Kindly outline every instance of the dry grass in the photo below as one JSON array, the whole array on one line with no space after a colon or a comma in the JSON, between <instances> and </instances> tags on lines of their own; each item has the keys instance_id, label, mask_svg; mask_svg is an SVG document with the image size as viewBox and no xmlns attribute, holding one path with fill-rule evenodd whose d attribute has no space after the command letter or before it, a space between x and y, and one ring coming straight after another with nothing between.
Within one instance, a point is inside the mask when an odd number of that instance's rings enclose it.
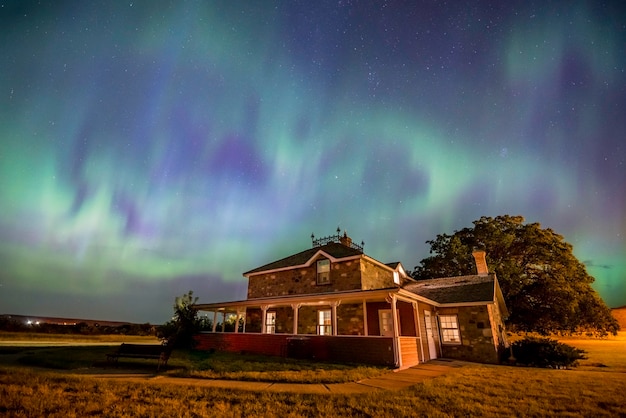
<instances>
[{"instance_id":1,"label":"dry grass","mask_svg":"<svg viewBox=\"0 0 626 418\"><path fill-rule=\"evenodd\" d=\"M580 362L578 370L595 370L608 367L613 371L626 373L626 331L620 331L617 336L610 336L603 339L584 338L576 337L568 337L558 338L562 342L584 350L588 352L588 359Z\"/></svg>"},{"instance_id":2,"label":"dry grass","mask_svg":"<svg viewBox=\"0 0 626 418\"><path fill-rule=\"evenodd\" d=\"M298 383L338 383L355 381L389 372L387 368L370 366L323 363L292 359L250 355L241 355L230 353L212 353L196 351L174 350L166 368L160 373L173 377L188 377L212 379ZM111 346L93 346L14 347L0 347L0 364L5 363L2 355L9 356L13 362L21 365L42 368L62 370L79 370L83 373L90 370L99 372L112 366L106 363L106 354L114 351ZM129 368L150 373L155 373L157 362L153 359L132 359L120 358L115 369Z\"/></svg>"},{"instance_id":3,"label":"dry grass","mask_svg":"<svg viewBox=\"0 0 626 418\"><path fill-rule=\"evenodd\" d=\"M35 333L13 332L0 331L0 342L7 341L39 342L52 341L58 342L87 343L124 343L160 343L156 337L152 336L122 335L118 334L92 335L68 334L57 334Z\"/></svg>"},{"instance_id":4,"label":"dry grass","mask_svg":"<svg viewBox=\"0 0 626 418\"><path fill-rule=\"evenodd\" d=\"M177 352L173 359L174 370L166 373L174 376L213 379L255 381L290 383L339 383L356 381L371 377L378 376L389 371L389 368L359 365L348 365L329 363L324 363L293 359L251 355L243 355L228 353L217 353L209 354L205 352Z\"/></svg>"},{"instance_id":5,"label":"dry grass","mask_svg":"<svg viewBox=\"0 0 626 418\"><path fill-rule=\"evenodd\" d=\"M403 391L374 392L361 395L307 395L265 392L251 392L209 388L159 384L158 379L149 383L133 383L121 381L105 381L58 372L36 371L29 368L0 367L0 415L13 416L190 416L281 416L374 416L379 417L418 416L446 417L469 416L515 416L560 417L564 416L613 417L626 416L626 332L605 340L581 339L568 339L563 342L587 350L589 359L584 361L578 369L568 370L537 369L503 366L469 365L453 373L435 378Z\"/></svg>"}]
</instances>

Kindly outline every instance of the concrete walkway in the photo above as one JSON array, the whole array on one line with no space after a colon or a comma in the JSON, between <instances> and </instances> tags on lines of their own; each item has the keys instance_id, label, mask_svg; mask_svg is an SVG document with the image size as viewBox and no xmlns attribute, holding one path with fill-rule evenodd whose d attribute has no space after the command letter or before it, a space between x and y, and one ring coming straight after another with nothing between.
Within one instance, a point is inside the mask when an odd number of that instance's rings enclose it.
<instances>
[{"instance_id":1,"label":"concrete walkway","mask_svg":"<svg viewBox=\"0 0 626 418\"><path fill-rule=\"evenodd\" d=\"M237 390L283 392L310 394L353 394L387 390L399 390L404 389L429 379L445 374L453 372L468 363L454 360L438 359L400 370L395 370L378 377L366 379L356 382L325 384L306 384L261 382L170 377L161 375L139 374L134 373L122 374L101 374L89 375L92 377L109 380L122 380L128 382L163 384L192 385L210 388L219 388Z\"/></svg>"}]
</instances>

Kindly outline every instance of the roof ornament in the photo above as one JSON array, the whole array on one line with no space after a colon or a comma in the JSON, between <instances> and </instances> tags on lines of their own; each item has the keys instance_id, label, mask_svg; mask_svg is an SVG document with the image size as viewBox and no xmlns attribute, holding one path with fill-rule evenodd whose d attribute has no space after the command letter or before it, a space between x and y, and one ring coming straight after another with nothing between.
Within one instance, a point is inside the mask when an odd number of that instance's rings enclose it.
<instances>
[{"instance_id":1,"label":"roof ornament","mask_svg":"<svg viewBox=\"0 0 626 418\"><path fill-rule=\"evenodd\" d=\"M338 227L336 231L338 233L335 235L331 235L326 237L316 238L313 232L311 235L312 244L313 248L322 246L326 245L330 243L336 243L341 244L347 247L363 252L364 244L362 240L360 245L353 242L351 238L348 236L345 230L342 236L340 227Z\"/></svg>"}]
</instances>

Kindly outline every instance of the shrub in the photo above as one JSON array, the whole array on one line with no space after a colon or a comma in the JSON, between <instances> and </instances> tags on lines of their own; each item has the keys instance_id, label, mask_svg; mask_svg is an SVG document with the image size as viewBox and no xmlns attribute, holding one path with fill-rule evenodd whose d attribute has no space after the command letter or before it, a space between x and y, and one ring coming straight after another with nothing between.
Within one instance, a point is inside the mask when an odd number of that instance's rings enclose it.
<instances>
[{"instance_id":1,"label":"shrub","mask_svg":"<svg viewBox=\"0 0 626 418\"><path fill-rule=\"evenodd\" d=\"M156 329L156 333L157 337L162 339L173 340L173 343L176 348L193 348L195 344L194 335L201 329L201 321L198 317L198 313L194 306L198 299L193 297L193 291L189 291L187 294L175 298L173 319L169 321Z\"/></svg>"},{"instance_id":2,"label":"shrub","mask_svg":"<svg viewBox=\"0 0 626 418\"><path fill-rule=\"evenodd\" d=\"M557 341L549 338L526 337L522 340L516 342L512 344L513 355L517 364L520 364L535 367L565 368L576 366L578 360L586 359L585 351Z\"/></svg>"}]
</instances>

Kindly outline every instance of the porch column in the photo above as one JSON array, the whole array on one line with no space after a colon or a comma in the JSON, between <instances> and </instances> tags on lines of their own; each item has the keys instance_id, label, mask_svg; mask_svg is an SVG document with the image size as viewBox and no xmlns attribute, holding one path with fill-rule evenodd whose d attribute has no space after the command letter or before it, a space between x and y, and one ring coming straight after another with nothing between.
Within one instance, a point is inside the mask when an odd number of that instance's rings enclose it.
<instances>
[{"instance_id":1,"label":"porch column","mask_svg":"<svg viewBox=\"0 0 626 418\"><path fill-rule=\"evenodd\" d=\"M226 312L224 309L223 314L222 329L222 333L226 332L225 331L226 314Z\"/></svg>"},{"instance_id":2,"label":"porch column","mask_svg":"<svg viewBox=\"0 0 626 418\"><path fill-rule=\"evenodd\" d=\"M244 308L240 308L242 309L241 313L244 320L243 323L242 332L245 333L246 331L246 313L247 311L245 307Z\"/></svg>"},{"instance_id":3,"label":"porch column","mask_svg":"<svg viewBox=\"0 0 626 418\"><path fill-rule=\"evenodd\" d=\"M338 335L337 330L337 317L336 313L337 307L341 302L342 301L335 301L331 303L331 310L332 330L332 335L335 335L334 336Z\"/></svg>"},{"instance_id":4,"label":"porch column","mask_svg":"<svg viewBox=\"0 0 626 418\"><path fill-rule=\"evenodd\" d=\"M212 332L215 333L216 331L217 321L217 317L218 311L216 310L214 310L212 329Z\"/></svg>"},{"instance_id":5,"label":"porch column","mask_svg":"<svg viewBox=\"0 0 626 418\"><path fill-rule=\"evenodd\" d=\"M393 328L394 338L398 338L399 336L398 312L397 309L397 299L395 295L392 295L391 300L392 315L393 321L392 320L393 325Z\"/></svg>"},{"instance_id":6,"label":"porch column","mask_svg":"<svg viewBox=\"0 0 626 418\"><path fill-rule=\"evenodd\" d=\"M291 306L293 310L293 334L296 335L298 334L298 317L299 309L301 306L301 304L296 303L292 303Z\"/></svg>"},{"instance_id":7,"label":"porch column","mask_svg":"<svg viewBox=\"0 0 626 418\"><path fill-rule=\"evenodd\" d=\"M399 338L398 313L397 308L397 299L395 294L391 295L392 321L393 325L394 343L396 347L398 366L402 368L402 359L400 343Z\"/></svg>"},{"instance_id":8,"label":"porch column","mask_svg":"<svg viewBox=\"0 0 626 418\"><path fill-rule=\"evenodd\" d=\"M262 315L261 333L265 334L267 330L266 329L266 314L269 306L267 305L261 305Z\"/></svg>"},{"instance_id":9,"label":"porch column","mask_svg":"<svg viewBox=\"0 0 626 418\"><path fill-rule=\"evenodd\" d=\"M418 302L413 302L413 308L415 320L417 331L416 335L419 337L420 343L420 349L422 362L425 362L426 360L424 356L424 341L422 337L422 335L419 316L419 306Z\"/></svg>"}]
</instances>

